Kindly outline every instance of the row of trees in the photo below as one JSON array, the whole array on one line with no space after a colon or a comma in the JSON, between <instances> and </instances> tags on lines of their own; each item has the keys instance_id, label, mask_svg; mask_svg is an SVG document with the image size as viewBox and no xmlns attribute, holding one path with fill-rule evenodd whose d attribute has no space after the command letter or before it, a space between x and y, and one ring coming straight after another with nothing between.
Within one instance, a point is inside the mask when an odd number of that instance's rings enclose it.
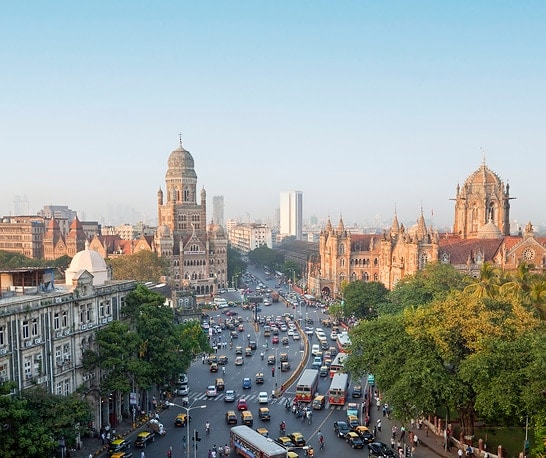
<instances>
[{"instance_id":1,"label":"row of trees","mask_svg":"<svg viewBox=\"0 0 546 458\"><path fill-rule=\"evenodd\" d=\"M546 422L546 323L544 319L546 296L539 291L546 291L546 275L533 273L531 266L523 265L514 273L506 273L485 264L478 279L465 278L448 265L432 264L422 271L403 280L390 293L378 284L357 282L346 285L343 291L345 302L336 312L362 319L351 333L352 352L348 365L356 374L373 373L384 397L395 409L393 414L402 420L433 413L458 419L465 434L473 435L476 418L497 425L522 425L529 417L537 435L537 455L546 451L542 445Z\"/></svg>"},{"instance_id":2,"label":"row of trees","mask_svg":"<svg viewBox=\"0 0 546 458\"><path fill-rule=\"evenodd\" d=\"M257 265L266 267L273 271L278 271L282 273L287 277L291 279L296 278L301 278L302 274L302 269L299 263L292 260L286 260L283 254L264 245L251 251L248 255L250 262L251 262Z\"/></svg>"}]
</instances>

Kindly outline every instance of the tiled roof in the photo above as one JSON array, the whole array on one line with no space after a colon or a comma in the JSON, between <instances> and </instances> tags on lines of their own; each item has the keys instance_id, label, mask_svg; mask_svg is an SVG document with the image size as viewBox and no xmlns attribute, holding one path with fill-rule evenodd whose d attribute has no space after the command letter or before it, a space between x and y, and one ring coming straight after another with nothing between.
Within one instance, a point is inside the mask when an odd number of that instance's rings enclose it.
<instances>
[{"instance_id":1,"label":"tiled roof","mask_svg":"<svg viewBox=\"0 0 546 458\"><path fill-rule=\"evenodd\" d=\"M442 253L446 252L449 254L450 264L465 264L470 256L472 260L478 252L483 255L483 261L491 261L494 257L503 243L504 239L470 239L448 238L439 240L439 254L441 259Z\"/></svg>"}]
</instances>

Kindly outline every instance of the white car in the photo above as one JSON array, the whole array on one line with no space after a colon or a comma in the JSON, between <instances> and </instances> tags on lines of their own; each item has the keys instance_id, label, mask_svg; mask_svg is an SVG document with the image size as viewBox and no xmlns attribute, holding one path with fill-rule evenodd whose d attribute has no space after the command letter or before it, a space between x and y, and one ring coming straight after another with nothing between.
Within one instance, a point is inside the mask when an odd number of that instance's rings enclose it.
<instances>
[{"instance_id":1,"label":"white car","mask_svg":"<svg viewBox=\"0 0 546 458\"><path fill-rule=\"evenodd\" d=\"M187 396L189 393L189 385L187 384L180 384L182 385L178 385L176 394L179 396Z\"/></svg>"},{"instance_id":2,"label":"white car","mask_svg":"<svg viewBox=\"0 0 546 458\"><path fill-rule=\"evenodd\" d=\"M288 330L287 334L288 336L292 336L294 335L294 331L295 330L292 329Z\"/></svg>"},{"instance_id":3,"label":"white car","mask_svg":"<svg viewBox=\"0 0 546 458\"><path fill-rule=\"evenodd\" d=\"M295 332L293 336L293 340L300 340L300 336L299 333Z\"/></svg>"},{"instance_id":4,"label":"white car","mask_svg":"<svg viewBox=\"0 0 546 458\"><path fill-rule=\"evenodd\" d=\"M332 331L330 334L330 338L333 340L336 340L337 338L337 333L336 331Z\"/></svg>"},{"instance_id":5,"label":"white car","mask_svg":"<svg viewBox=\"0 0 546 458\"><path fill-rule=\"evenodd\" d=\"M267 392L261 391L263 392L259 392L258 399L259 404L267 404L268 402L268 396Z\"/></svg>"},{"instance_id":6,"label":"white car","mask_svg":"<svg viewBox=\"0 0 546 458\"><path fill-rule=\"evenodd\" d=\"M207 387L206 394L207 397L213 397L217 396L217 391L216 386L212 385L211 385Z\"/></svg>"}]
</instances>

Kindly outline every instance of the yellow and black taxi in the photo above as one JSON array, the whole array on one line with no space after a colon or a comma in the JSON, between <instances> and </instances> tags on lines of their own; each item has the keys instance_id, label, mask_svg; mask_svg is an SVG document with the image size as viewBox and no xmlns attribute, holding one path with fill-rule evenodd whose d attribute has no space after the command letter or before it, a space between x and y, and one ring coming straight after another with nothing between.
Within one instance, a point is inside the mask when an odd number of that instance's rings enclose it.
<instances>
[{"instance_id":1,"label":"yellow and black taxi","mask_svg":"<svg viewBox=\"0 0 546 458\"><path fill-rule=\"evenodd\" d=\"M306 442L302 433L300 432L293 432L288 435L288 436L295 446L300 447L305 446Z\"/></svg>"},{"instance_id":2,"label":"yellow and black taxi","mask_svg":"<svg viewBox=\"0 0 546 458\"><path fill-rule=\"evenodd\" d=\"M128 450L129 450L131 446L131 442L130 440L122 439L114 439L110 444L108 451L110 455Z\"/></svg>"},{"instance_id":3,"label":"yellow and black taxi","mask_svg":"<svg viewBox=\"0 0 546 458\"><path fill-rule=\"evenodd\" d=\"M370 431L369 428L363 425L358 425L354 430L361 438L365 444L370 444L368 443L374 442L375 439L373 435Z\"/></svg>"},{"instance_id":4,"label":"yellow and black taxi","mask_svg":"<svg viewBox=\"0 0 546 458\"><path fill-rule=\"evenodd\" d=\"M251 347L246 347L245 350L245 356L249 357L252 356L252 351Z\"/></svg>"},{"instance_id":5,"label":"yellow and black taxi","mask_svg":"<svg viewBox=\"0 0 546 458\"><path fill-rule=\"evenodd\" d=\"M218 360L216 355L214 354L210 354L207 359L208 363L210 364L214 363L218 363Z\"/></svg>"},{"instance_id":6,"label":"yellow and black taxi","mask_svg":"<svg viewBox=\"0 0 546 458\"><path fill-rule=\"evenodd\" d=\"M296 446L295 445L291 439L289 438L291 437L284 436L280 436L276 441L277 443L286 448L292 447Z\"/></svg>"},{"instance_id":7,"label":"yellow and black taxi","mask_svg":"<svg viewBox=\"0 0 546 458\"><path fill-rule=\"evenodd\" d=\"M238 345L239 346L236 346L235 350L235 354L237 355L241 355L243 354L243 350L242 346Z\"/></svg>"},{"instance_id":8,"label":"yellow and black taxi","mask_svg":"<svg viewBox=\"0 0 546 458\"><path fill-rule=\"evenodd\" d=\"M364 447L364 443L361 438L356 432L352 431L346 434L345 437L346 442L354 449L357 448L362 448Z\"/></svg>"},{"instance_id":9,"label":"yellow and black taxi","mask_svg":"<svg viewBox=\"0 0 546 458\"><path fill-rule=\"evenodd\" d=\"M237 424L237 416L235 412L236 411L230 410L226 412L225 417L226 423L229 425L233 425Z\"/></svg>"},{"instance_id":10,"label":"yellow and black taxi","mask_svg":"<svg viewBox=\"0 0 546 458\"><path fill-rule=\"evenodd\" d=\"M249 410L245 410L241 412L241 418L242 424L246 425L250 427L253 425L253 418L252 414Z\"/></svg>"},{"instance_id":11,"label":"yellow and black taxi","mask_svg":"<svg viewBox=\"0 0 546 458\"><path fill-rule=\"evenodd\" d=\"M133 458L133 453L129 451L120 451L122 452L117 452L111 455L110 458Z\"/></svg>"},{"instance_id":12,"label":"yellow and black taxi","mask_svg":"<svg viewBox=\"0 0 546 458\"><path fill-rule=\"evenodd\" d=\"M288 353L284 352L282 354L281 352L279 358L281 362L287 362L288 360Z\"/></svg>"},{"instance_id":13,"label":"yellow and black taxi","mask_svg":"<svg viewBox=\"0 0 546 458\"><path fill-rule=\"evenodd\" d=\"M269 408L265 407L260 407L259 410L258 415L260 420L265 421L269 421L270 419L270 412Z\"/></svg>"},{"instance_id":14,"label":"yellow and black taxi","mask_svg":"<svg viewBox=\"0 0 546 458\"><path fill-rule=\"evenodd\" d=\"M219 365L226 365L228 362L228 357L225 355L221 355L218 357L218 361L217 361Z\"/></svg>"},{"instance_id":15,"label":"yellow and black taxi","mask_svg":"<svg viewBox=\"0 0 546 458\"><path fill-rule=\"evenodd\" d=\"M256 374L255 381L256 384L263 384L265 380L264 381L264 377L263 373L260 372Z\"/></svg>"},{"instance_id":16,"label":"yellow and black taxi","mask_svg":"<svg viewBox=\"0 0 546 458\"><path fill-rule=\"evenodd\" d=\"M175 418L174 422L174 426L177 427L181 427L186 426L188 418L188 417L186 413L179 413Z\"/></svg>"},{"instance_id":17,"label":"yellow and black taxi","mask_svg":"<svg viewBox=\"0 0 546 458\"><path fill-rule=\"evenodd\" d=\"M150 443L155 441L155 434L149 431L145 431L138 433L138 434L135 440L135 447L141 447L141 448L145 447Z\"/></svg>"},{"instance_id":18,"label":"yellow and black taxi","mask_svg":"<svg viewBox=\"0 0 546 458\"><path fill-rule=\"evenodd\" d=\"M210 366L210 372L218 372L218 364L216 363L211 363Z\"/></svg>"},{"instance_id":19,"label":"yellow and black taxi","mask_svg":"<svg viewBox=\"0 0 546 458\"><path fill-rule=\"evenodd\" d=\"M316 395L312 402L312 408L315 410L322 410L325 406L325 401L326 403L325 396L321 395Z\"/></svg>"},{"instance_id":20,"label":"yellow and black taxi","mask_svg":"<svg viewBox=\"0 0 546 458\"><path fill-rule=\"evenodd\" d=\"M281 371L283 372L287 372L289 371L291 367L289 362L282 362L281 365Z\"/></svg>"},{"instance_id":21,"label":"yellow and black taxi","mask_svg":"<svg viewBox=\"0 0 546 458\"><path fill-rule=\"evenodd\" d=\"M269 433L267 429L265 428L257 428L256 431L261 435L267 438L269 438Z\"/></svg>"},{"instance_id":22,"label":"yellow and black taxi","mask_svg":"<svg viewBox=\"0 0 546 458\"><path fill-rule=\"evenodd\" d=\"M215 383L215 384L217 391L224 391L225 387L224 379L222 378L216 378Z\"/></svg>"}]
</instances>

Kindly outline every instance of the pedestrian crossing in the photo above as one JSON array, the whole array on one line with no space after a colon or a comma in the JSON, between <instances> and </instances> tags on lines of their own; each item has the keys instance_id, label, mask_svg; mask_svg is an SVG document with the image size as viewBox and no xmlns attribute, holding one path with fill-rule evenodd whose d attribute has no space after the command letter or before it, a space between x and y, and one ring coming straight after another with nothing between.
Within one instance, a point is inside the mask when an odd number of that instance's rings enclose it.
<instances>
[{"instance_id":1,"label":"pedestrian crossing","mask_svg":"<svg viewBox=\"0 0 546 458\"><path fill-rule=\"evenodd\" d=\"M220 392L216 397L207 397L205 393L191 393L187 396L189 404L190 405L195 402L204 401L208 401L212 402L219 401L224 401L225 393ZM278 398L269 399L268 403L270 406L279 405L284 407L286 402L288 401L292 402L294 398L295 393L286 391L286 396L282 396ZM247 395L243 390L238 394L237 398L244 398L248 402L258 404L258 393L250 393ZM330 405L324 408L330 410L346 410L347 406Z\"/></svg>"}]
</instances>

